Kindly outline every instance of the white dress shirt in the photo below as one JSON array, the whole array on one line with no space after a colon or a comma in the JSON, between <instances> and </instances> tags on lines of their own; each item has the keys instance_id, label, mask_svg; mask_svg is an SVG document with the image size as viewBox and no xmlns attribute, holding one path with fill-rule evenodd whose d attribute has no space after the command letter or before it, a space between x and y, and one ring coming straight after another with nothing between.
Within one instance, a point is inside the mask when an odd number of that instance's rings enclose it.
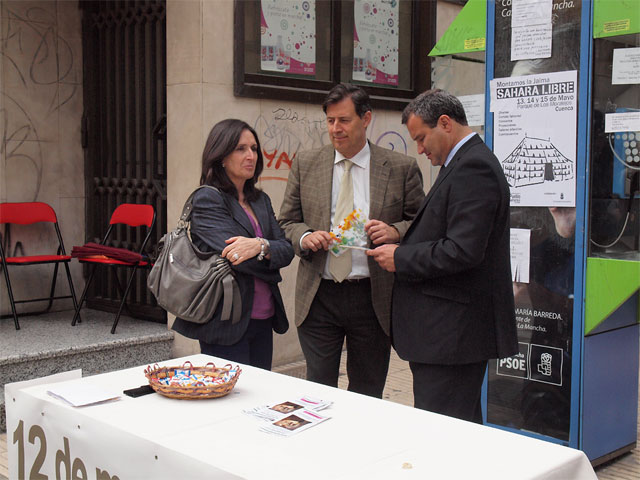
<instances>
[{"instance_id":1,"label":"white dress shirt","mask_svg":"<svg viewBox=\"0 0 640 480\"><path fill-rule=\"evenodd\" d=\"M353 184L354 200L354 209L360 209L368 218L370 206L370 148L367 141L363 149L350 159L353 164L351 168L351 175ZM335 151L332 185L331 204L331 227L334 227L334 219L336 207L342 176L344 172L344 167L342 160L346 158L337 151ZM370 276L366 255L364 251L360 250L352 249L352 269L350 274L345 278L352 279L366 278ZM329 252L326 261L322 277L325 279L334 279L329 270L329 256L333 254ZM305 233L301 238L300 243L308 233ZM344 219L337 219L340 222Z\"/></svg>"}]
</instances>

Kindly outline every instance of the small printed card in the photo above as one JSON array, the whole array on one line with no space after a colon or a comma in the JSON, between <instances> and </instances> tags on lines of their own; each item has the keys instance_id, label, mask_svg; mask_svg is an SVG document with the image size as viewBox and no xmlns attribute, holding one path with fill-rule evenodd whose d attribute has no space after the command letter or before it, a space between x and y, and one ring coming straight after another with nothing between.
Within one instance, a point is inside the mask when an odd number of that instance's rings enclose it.
<instances>
[{"instance_id":1,"label":"small printed card","mask_svg":"<svg viewBox=\"0 0 640 480\"><path fill-rule=\"evenodd\" d=\"M301 409L292 414L280 419L260 426L259 429L264 432L284 436L291 436L314 426L328 419L329 417L321 415L313 411L305 409Z\"/></svg>"},{"instance_id":2,"label":"small printed card","mask_svg":"<svg viewBox=\"0 0 640 480\"><path fill-rule=\"evenodd\" d=\"M244 413L260 419L266 422L258 428L263 432L284 436L291 436L307 429L330 418L330 417L316 413L327 408L333 403L308 396L304 396L294 400L281 402L269 405L256 407L248 410L244 410Z\"/></svg>"},{"instance_id":3,"label":"small printed card","mask_svg":"<svg viewBox=\"0 0 640 480\"><path fill-rule=\"evenodd\" d=\"M347 217L343 219L341 223L336 226L331 230L330 234L333 241L330 246L330 251L334 256L339 256L350 248L366 248L368 242L368 238L364 228L367 221L367 216L359 209L354 209Z\"/></svg>"}]
</instances>

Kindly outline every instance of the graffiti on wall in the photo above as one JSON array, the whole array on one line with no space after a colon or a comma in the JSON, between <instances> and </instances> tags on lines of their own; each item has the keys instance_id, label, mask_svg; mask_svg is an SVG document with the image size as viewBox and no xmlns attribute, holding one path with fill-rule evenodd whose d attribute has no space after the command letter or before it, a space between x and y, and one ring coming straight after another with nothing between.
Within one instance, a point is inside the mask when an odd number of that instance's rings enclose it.
<instances>
[{"instance_id":1,"label":"graffiti on wall","mask_svg":"<svg viewBox=\"0 0 640 480\"><path fill-rule=\"evenodd\" d=\"M328 135L324 119L311 119L290 108L279 107L272 110L268 116L261 115L255 120L254 127L260 140L264 158L264 170L262 180L271 180L286 181L293 160L299 151L320 147L328 141Z\"/></svg>"},{"instance_id":2,"label":"graffiti on wall","mask_svg":"<svg viewBox=\"0 0 640 480\"><path fill-rule=\"evenodd\" d=\"M376 123L378 116L374 114L368 131L372 132L371 139L375 138L374 143L378 146L389 149L389 150L398 152L406 155L408 152L408 147L407 142L401 132L397 130L387 130L375 135L375 132L377 132Z\"/></svg>"},{"instance_id":3,"label":"graffiti on wall","mask_svg":"<svg viewBox=\"0 0 640 480\"><path fill-rule=\"evenodd\" d=\"M4 170L8 176L15 172L20 172L20 191L24 193L22 200L32 201L38 197L43 181L45 156L41 126L58 124L55 114L76 95L79 88L79 79L75 78L74 57L70 44L59 35L55 2L51 2L48 9L37 7L21 8L21 4L7 5L5 29L1 31L0 48L4 69L0 92L2 99L0 103L0 154L5 160Z\"/></svg>"},{"instance_id":4,"label":"graffiti on wall","mask_svg":"<svg viewBox=\"0 0 640 480\"><path fill-rule=\"evenodd\" d=\"M264 159L264 170L261 177L261 181L287 181L289 171L293 161L298 152L318 148L330 143L329 133L324 118L310 118L291 108L277 107L267 115L260 115L253 124L260 140ZM374 113L369 129L369 137L377 145L400 153L407 154L408 148L407 142L401 132L394 130L388 130L380 132L376 128L376 120L379 116Z\"/></svg>"},{"instance_id":5,"label":"graffiti on wall","mask_svg":"<svg viewBox=\"0 0 640 480\"><path fill-rule=\"evenodd\" d=\"M71 44L61 34L58 15L70 26L70 9L74 9L78 15L76 2L7 2L3 7L3 23L0 29L0 60L2 64L0 83L0 158L2 162L1 201L35 201L57 186L57 180L51 176L60 172L46 163L53 158L57 162L59 121L59 110L79 95L81 78ZM46 224L25 230L16 227L12 232L8 224L0 234L0 241L7 256L22 256L39 252L42 244L50 242L50 230ZM13 284L14 293L20 297L22 292L42 289L40 295L48 291L48 287L41 284L41 271L19 276ZM1 289L2 314L7 313L6 289ZM81 30L78 22L78 36Z\"/></svg>"}]
</instances>

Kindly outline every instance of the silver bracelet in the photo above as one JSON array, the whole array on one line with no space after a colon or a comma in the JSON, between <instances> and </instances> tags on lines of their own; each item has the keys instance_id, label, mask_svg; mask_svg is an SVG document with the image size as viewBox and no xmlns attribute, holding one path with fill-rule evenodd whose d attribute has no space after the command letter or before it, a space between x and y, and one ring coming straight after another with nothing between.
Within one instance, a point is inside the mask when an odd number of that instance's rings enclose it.
<instances>
[{"instance_id":1,"label":"silver bracelet","mask_svg":"<svg viewBox=\"0 0 640 480\"><path fill-rule=\"evenodd\" d=\"M257 261L262 261L268 253L268 249L269 245L268 240L267 240L263 238L257 237L260 243L260 252L257 257Z\"/></svg>"}]
</instances>

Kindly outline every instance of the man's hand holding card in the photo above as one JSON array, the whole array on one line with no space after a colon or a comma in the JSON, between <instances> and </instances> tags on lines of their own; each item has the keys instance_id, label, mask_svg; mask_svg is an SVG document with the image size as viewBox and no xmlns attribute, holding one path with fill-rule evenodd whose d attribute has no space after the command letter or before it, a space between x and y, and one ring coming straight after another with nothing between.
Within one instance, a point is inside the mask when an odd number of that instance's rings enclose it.
<instances>
[{"instance_id":1,"label":"man's hand holding card","mask_svg":"<svg viewBox=\"0 0 640 480\"><path fill-rule=\"evenodd\" d=\"M354 209L351 213L329 232L331 236L332 241L329 249L334 256L339 256L350 248L366 250L369 240L365 228L367 221L367 215L359 209Z\"/></svg>"}]
</instances>

